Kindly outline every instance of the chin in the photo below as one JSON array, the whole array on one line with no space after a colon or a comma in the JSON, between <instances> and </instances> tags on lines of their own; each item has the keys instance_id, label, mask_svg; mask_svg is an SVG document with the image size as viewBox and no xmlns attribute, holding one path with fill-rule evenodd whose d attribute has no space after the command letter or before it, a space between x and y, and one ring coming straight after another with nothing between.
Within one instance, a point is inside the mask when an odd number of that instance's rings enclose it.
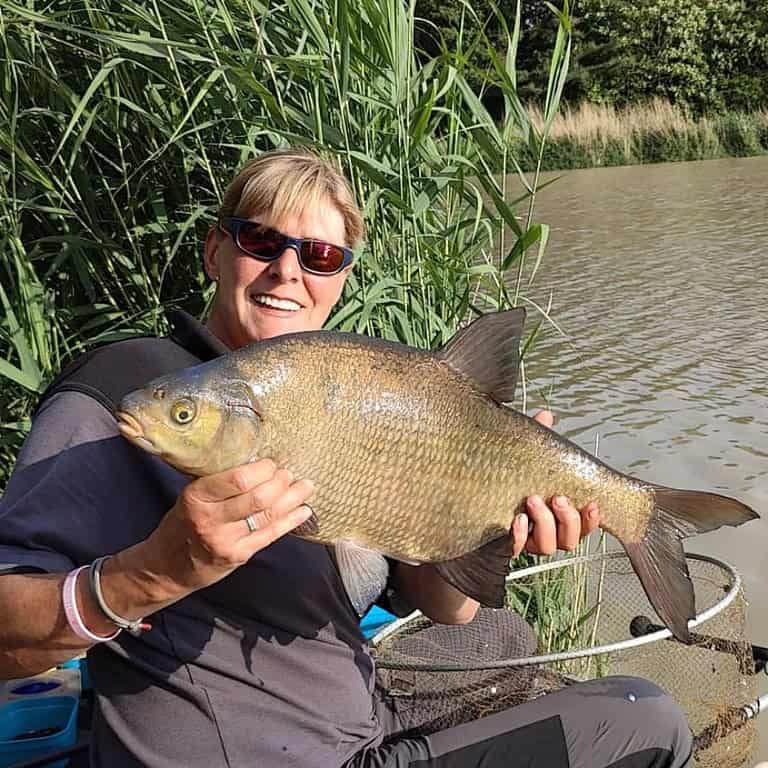
<instances>
[{"instance_id":1,"label":"chin","mask_svg":"<svg viewBox=\"0 0 768 768\"><path fill-rule=\"evenodd\" d=\"M253 324L248 327L245 335L249 338L246 343L250 343L304 330L301 323L293 322L290 319L284 322L274 322Z\"/></svg>"}]
</instances>

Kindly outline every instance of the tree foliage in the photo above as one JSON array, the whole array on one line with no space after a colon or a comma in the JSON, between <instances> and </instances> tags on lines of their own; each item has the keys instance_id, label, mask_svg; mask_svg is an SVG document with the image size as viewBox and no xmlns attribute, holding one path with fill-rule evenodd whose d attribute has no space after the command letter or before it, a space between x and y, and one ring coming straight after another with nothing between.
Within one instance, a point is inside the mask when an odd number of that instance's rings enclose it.
<instances>
[{"instance_id":1,"label":"tree foliage","mask_svg":"<svg viewBox=\"0 0 768 768\"><path fill-rule=\"evenodd\" d=\"M564 100L573 104L583 100L622 106L660 97L698 114L737 110L752 111L768 105L768 3L762 0L647 0L632 3L625 0L578 0L574 8L573 51ZM439 39L449 50L460 36L483 26L489 38L503 44L503 31L490 1L470 6L462 0L417 0L417 12L425 19L417 35L425 50L433 50ZM557 28L556 19L545 0L522 0L522 26L526 35L518 53L518 90L522 100L540 101L546 89L546 54L552 47ZM506 19L514 19L516 0L498 0L497 7ZM481 72L487 63L479 59L474 62L477 70ZM492 92L485 98L495 106Z\"/></svg>"},{"instance_id":2,"label":"tree foliage","mask_svg":"<svg viewBox=\"0 0 768 768\"><path fill-rule=\"evenodd\" d=\"M577 51L587 40L594 45L611 44L611 66L603 68L585 82L584 96L620 106L658 96L688 107L697 113L722 111L726 109L755 110L768 102L768 5L758 0L701 0L697 4L684 0L648 0L642 3L627 3L622 0L583 0L578 24L579 36L575 43Z\"/></svg>"}]
</instances>

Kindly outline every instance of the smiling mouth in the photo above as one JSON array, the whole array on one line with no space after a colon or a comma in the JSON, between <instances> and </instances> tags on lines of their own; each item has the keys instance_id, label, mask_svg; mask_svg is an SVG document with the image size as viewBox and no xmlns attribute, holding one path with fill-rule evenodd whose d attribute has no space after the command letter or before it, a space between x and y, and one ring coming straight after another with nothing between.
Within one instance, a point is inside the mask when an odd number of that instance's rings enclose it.
<instances>
[{"instance_id":1,"label":"smiling mouth","mask_svg":"<svg viewBox=\"0 0 768 768\"><path fill-rule=\"evenodd\" d=\"M273 309L291 312L295 312L302 309L302 305L295 301L288 299L280 298L265 294L256 294L251 296L251 300L255 303L261 306Z\"/></svg>"},{"instance_id":2,"label":"smiling mouth","mask_svg":"<svg viewBox=\"0 0 768 768\"><path fill-rule=\"evenodd\" d=\"M118 411L116 415L118 423L118 429L122 435L132 443L153 455L160 455L161 451L145 436L143 429L140 423L137 419L126 412L122 411Z\"/></svg>"}]
</instances>

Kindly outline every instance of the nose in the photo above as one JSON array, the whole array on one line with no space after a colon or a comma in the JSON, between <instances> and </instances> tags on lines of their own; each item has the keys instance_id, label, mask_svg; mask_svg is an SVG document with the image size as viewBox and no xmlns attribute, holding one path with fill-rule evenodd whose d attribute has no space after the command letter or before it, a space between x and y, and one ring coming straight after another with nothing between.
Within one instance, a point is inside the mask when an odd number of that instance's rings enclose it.
<instances>
[{"instance_id":1,"label":"nose","mask_svg":"<svg viewBox=\"0 0 768 768\"><path fill-rule=\"evenodd\" d=\"M301 267L298 259L298 255L294 248L286 247L283 251L270 265L269 273L272 278L280 282L295 282L299 280L301 271Z\"/></svg>"}]
</instances>

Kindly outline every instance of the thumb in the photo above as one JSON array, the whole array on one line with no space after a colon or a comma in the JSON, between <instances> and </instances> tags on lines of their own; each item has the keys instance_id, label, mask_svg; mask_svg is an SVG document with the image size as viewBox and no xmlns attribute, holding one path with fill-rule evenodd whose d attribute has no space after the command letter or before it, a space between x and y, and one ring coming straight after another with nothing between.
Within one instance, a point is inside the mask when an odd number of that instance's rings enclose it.
<instances>
[{"instance_id":1,"label":"thumb","mask_svg":"<svg viewBox=\"0 0 768 768\"><path fill-rule=\"evenodd\" d=\"M548 410L539 410L532 418L540 424L548 428L552 427L554 423L554 417L552 412Z\"/></svg>"},{"instance_id":2,"label":"thumb","mask_svg":"<svg viewBox=\"0 0 768 768\"><path fill-rule=\"evenodd\" d=\"M517 514L514 519L511 532L513 543L512 558L518 558L522 552L529 537L530 527L529 519L526 513L522 512Z\"/></svg>"}]
</instances>

